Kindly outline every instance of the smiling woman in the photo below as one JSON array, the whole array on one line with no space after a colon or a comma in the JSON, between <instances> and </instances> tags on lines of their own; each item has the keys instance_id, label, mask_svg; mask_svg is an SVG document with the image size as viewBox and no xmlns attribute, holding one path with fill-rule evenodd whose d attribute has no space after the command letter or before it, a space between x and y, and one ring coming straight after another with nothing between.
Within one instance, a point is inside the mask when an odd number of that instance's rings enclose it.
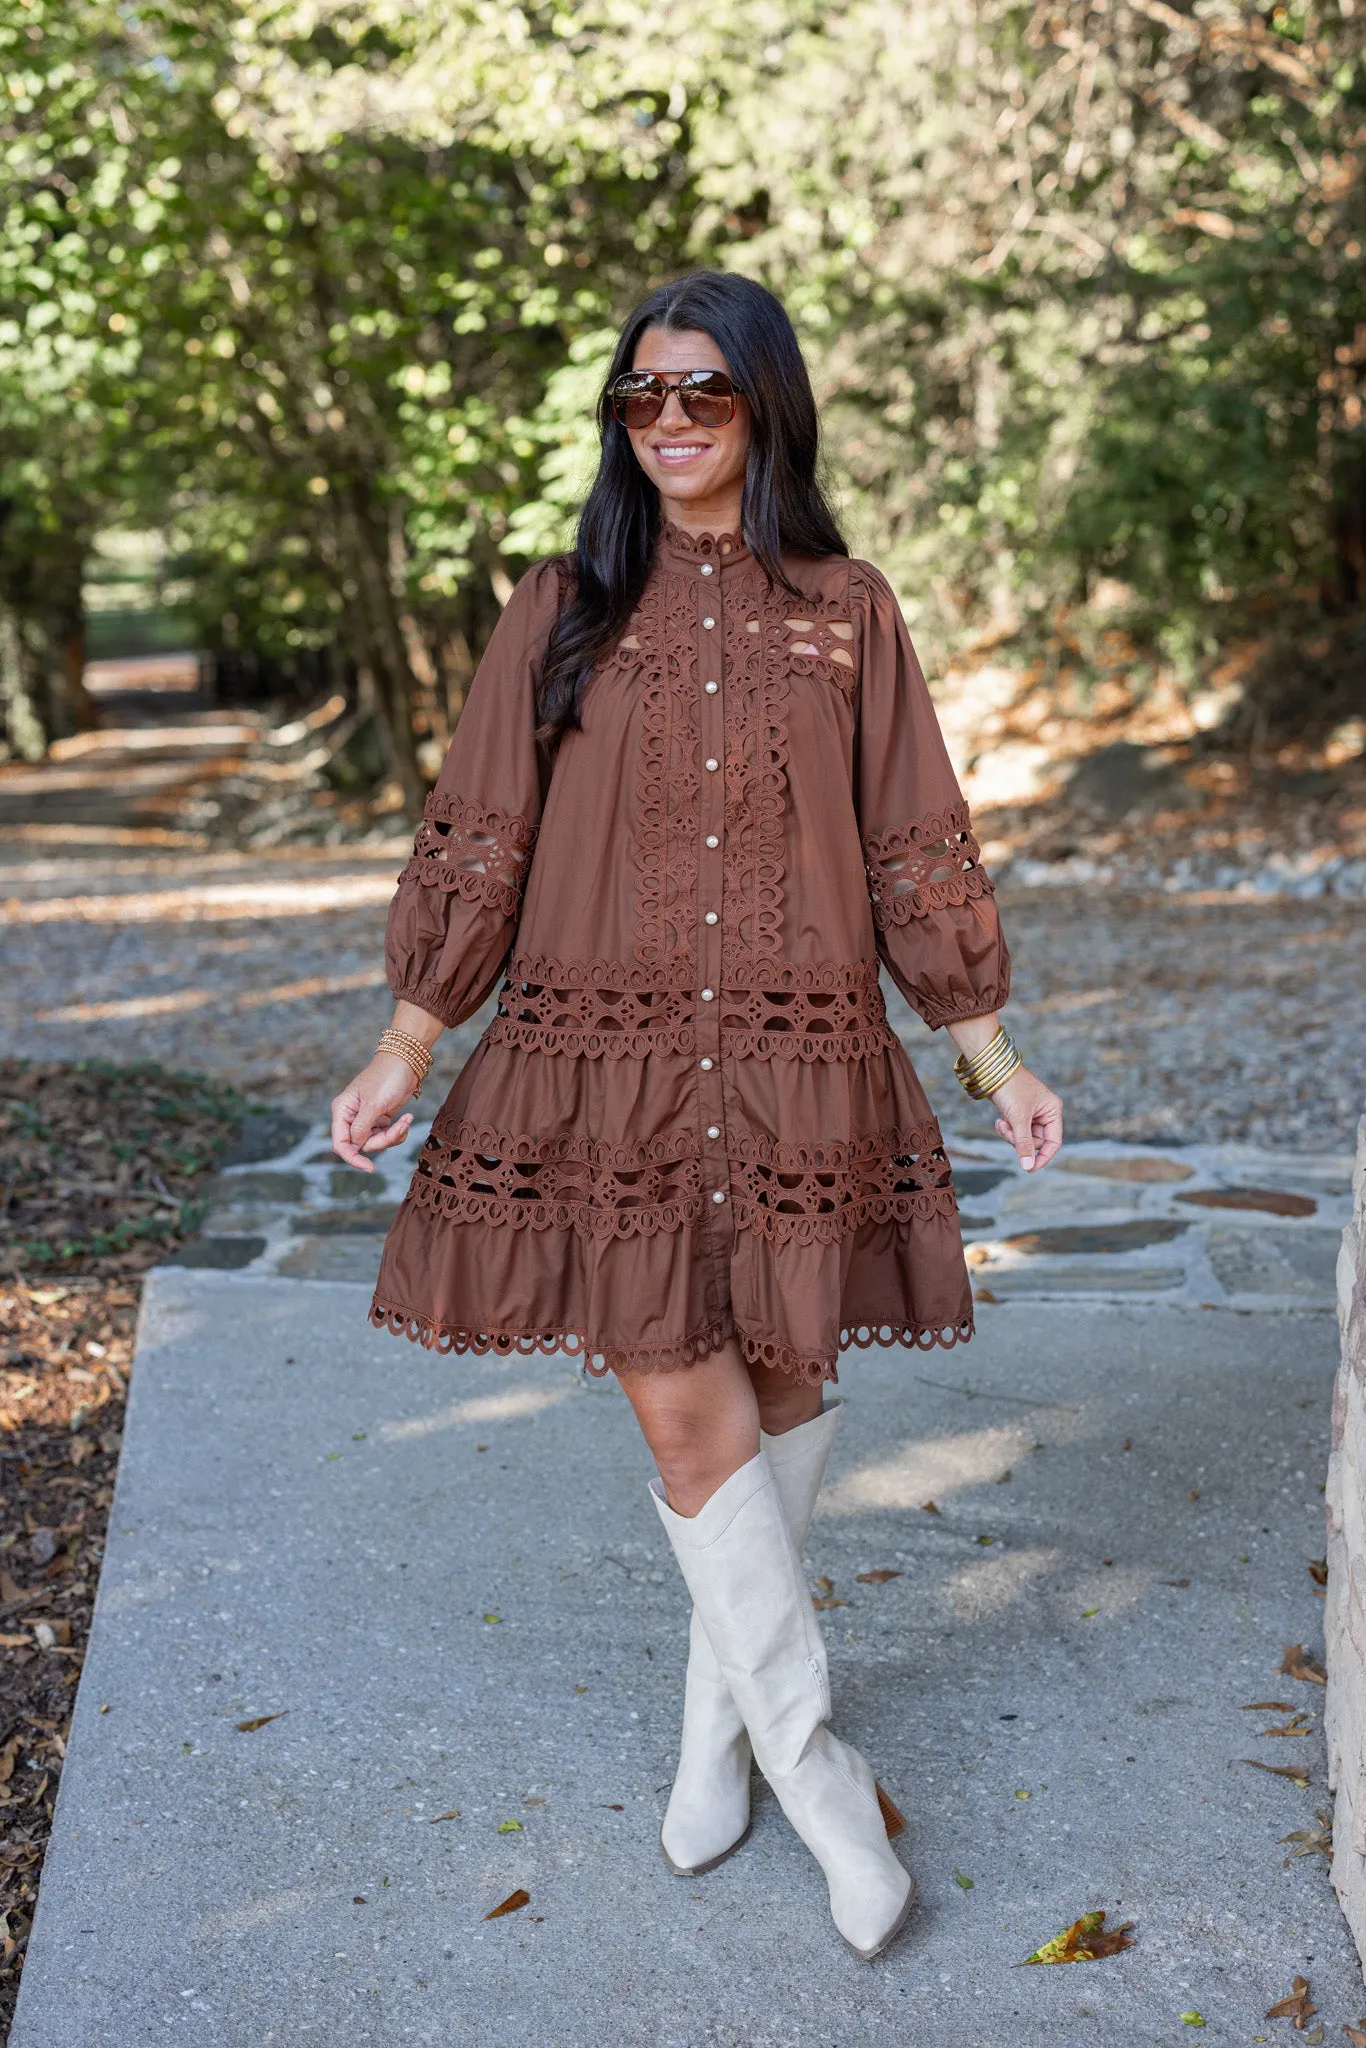
<instances>
[{"instance_id":1,"label":"smiling woman","mask_svg":"<svg viewBox=\"0 0 1366 2048\"><path fill-rule=\"evenodd\" d=\"M888 1842L902 1823L863 1758L831 1733L827 1658L798 1562L840 1411L822 1392L850 1345L950 1346L972 1335L972 1307L949 1163L929 1101L886 1019L880 964L929 1024L951 1032L968 1092L990 1096L1027 1169L1048 1163L1062 1137L1058 1099L1024 1067L996 1017L1010 978L994 897L896 599L877 569L851 559L817 481L818 417L796 337L779 302L751 280L702 272L652 293L625 323L599 404L602 456L571 557L539 564L517 586L484 659L389 916L388 963L398 1009L383 1048L334 1103L334 1148L357 1167L406 1135L431 1044L501 983L496 1016L436 1118L388 1240L372 1312L375 1322L446 1351L578 1350L592 1371L617 1373L660 1469L654 1499L695 1603L681 1757L661 1836L670 1869L692 1877L729 1856L748 1832L751 1756L825 1873L835 1925L860 1956L879 1954L907 1918L914 1886Z\"/></svg>"}]
</instances>

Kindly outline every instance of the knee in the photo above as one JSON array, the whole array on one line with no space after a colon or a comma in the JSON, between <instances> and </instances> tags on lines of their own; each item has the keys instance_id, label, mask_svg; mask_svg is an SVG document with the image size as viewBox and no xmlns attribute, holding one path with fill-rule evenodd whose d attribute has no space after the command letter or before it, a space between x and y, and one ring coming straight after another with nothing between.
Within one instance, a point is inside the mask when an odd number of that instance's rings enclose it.
<instances>
[{"instance_id":1,"label":"knee","mask_svg":"<svg viewBox=\"0 0 1366 2048\"><path fill-rule=\"evenodd\" d=\"M822 1411L824 1397L823 1386L807 1384L778 1368L753 1375L761 1429L770 1436L780 1435L811 1420Z\"/></svg>"}]
</instances>

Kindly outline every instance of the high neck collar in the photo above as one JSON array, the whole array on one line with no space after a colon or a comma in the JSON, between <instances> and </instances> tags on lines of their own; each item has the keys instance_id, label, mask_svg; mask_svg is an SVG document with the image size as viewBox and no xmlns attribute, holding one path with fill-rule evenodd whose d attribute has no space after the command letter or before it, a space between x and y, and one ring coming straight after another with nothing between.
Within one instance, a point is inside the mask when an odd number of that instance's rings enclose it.
<instances>
[{"instance_id":1,"label":"high neck collar","mask_svg":"<svg viewBox=\"0 0 1366 2048\"><path fill-rule=\"evenodd\" d=\"M740 535L733 533L690 533L665 520L660 529L657 544L664 559L672 565L696 572L704 562L710 562L723 571L752 558Z\"/></svg>"}]
</instances>

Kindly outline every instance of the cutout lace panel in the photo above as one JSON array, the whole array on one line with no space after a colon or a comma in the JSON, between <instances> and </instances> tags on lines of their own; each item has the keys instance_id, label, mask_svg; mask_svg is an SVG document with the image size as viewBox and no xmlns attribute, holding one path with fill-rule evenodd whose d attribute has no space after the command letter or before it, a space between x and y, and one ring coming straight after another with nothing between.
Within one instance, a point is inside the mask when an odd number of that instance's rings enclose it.
<instances>
[{"instance_id":1,"label":"cutout lace panel","mask_svg":"<svg viewBox=\"0 0 1366 2048\"><path fill-rule=\"evenodd\" d=\"M743 550L744 543L740 535L728 532L692 534L667 521L663 524L663 537L674 552L699 559L725 557Z\"/></svg>"},{"instance_id":2,"label":"cutout lace panel","mask_svg":"<svg viewBox=\"0 0 1366 2048\"><path fill-rule=\"evenodd\" d=\"M700 1147L695 1132L670 1133L643 1145L615 1146L565 1134L550 1140L504 1133L462 1121L455 1128L435 1126L420 1151L407 1199L454 1222L475 1221L531 1229L570 1228L584 1235L621 1238L674 1230L702 1215Z\"/></svg>"},{"instance_id":3,"label":"cutout lace panel","mask_svg":"<svg viewBox=\"0 0 1366 2048\"><path fill-rule=\"evenodd\" d=\"M643 969L626 969L605 961L569 962L519 955L514 958L487 1035L490 1042L523 1050L577 1057L642 1057L661 1054L696 1055L697 993L658 987ZM728 1057L844 1061L872 1057L893 1044L874 961L848 965L806 968L770 962L764 976L777 986L720 990L721 1053Z\"/></svg>"},{"instance_id":4,"label":"cutout lace panel","mask_svg":"<svg viewBox=\"0 0 1366 2048\"><path fill-rule=\"evenodd\" d=\"M836 614L832 606L828 612L812 606L803 617L785 617L783 623L788 635L788 651L799 674L818 663L825 665L838 687L851 694L855 681L856 665L853 647L855 628L849 620Z\"/></svg>"},{"instance_id":5,"label":"cutout lace panel","mask_svg":"<svg viewBox=\"0 0 1366 2048\"><path fill-rule=\"evenodd\" d=\"M980 847L972 832L968 806L961 801L942 815L930 815L906 826L865 837L864 850L875 922L882 930L943 908L994 893L988 876L980 864Z\"/></svg>"},{"instance_id":6,"label":"cutout lace panel","mask_svg":"<svg viewBox=\"0 0 1366 2048\"><path fill-rule=\"evenodd\" d=\"M936 1123L921 1127L880 1132L856 1141L826 1144L788 1144L752 1135L739 1139L731 1163L736 1224L760 1233L772 1243L834 1243L869 1221L921 1222L957 1214L950 1167Z\"/></svg>"},{"instance_id":7,"label":"cutout lace panel","mask_svg":"<svg viewBox=\"0 0 1366 2048\"><path fill-rule=\"evenodd\" d=\"M399 880L415 878L425 884L450 890L470 901L482 902L511 919L517 912L537 831L525 818L434 791L427 797L422 821L415 838L413 855Z\"/></svg>"},{"instance_id":8,"label":"cutout lace panel","mask_svg":"<svg viewBox=\"0 0 1366 2048\"><path fill-rule=\"evenodd\" d=\"M725 830L723 980L741 987L764 977L764 961L776 958L780 950L786 864L785 829L791 664L779 600L743 602L751 580L747 577L728 611L726 626L727 688L725 718Z\"/></svg>"},{"instance_id":9,"label":"cutout lace panel","mask_svg":"<svg viewBox=\"0 0 1366 2048\"><path fill-rule=\"evenodd\" d=\"M643 689L642 736L634 826L637 879L636 959L642 966L660 970L694 957L696 902L700 736L696 704L695 594L680 578L656 574L647 590L638 615Z\"/></svg>"}]
</instances>

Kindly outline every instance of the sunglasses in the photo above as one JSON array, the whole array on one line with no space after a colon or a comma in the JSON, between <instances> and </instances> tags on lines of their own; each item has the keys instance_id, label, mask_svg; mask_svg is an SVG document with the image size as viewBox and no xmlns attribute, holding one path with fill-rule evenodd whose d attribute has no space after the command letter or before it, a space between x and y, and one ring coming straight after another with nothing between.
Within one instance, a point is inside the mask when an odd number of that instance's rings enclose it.
<instances>
[{"instance_id":1,"label":"sunglasses","mask_svg":"<svg viewBox=\"0 0 1366 2048\"><path fill-rule=\"evenodd\" d=\"M655 424L662 414L670 392L676 393L686 417L694 424L707 428L720 428L734 419L737 399L741 395L727 374L711 370L693 370L670 379L645 370L623 373L609 386L608 395L616 419L629 429L646 428Z\"/></svg>"}]
</instances>

